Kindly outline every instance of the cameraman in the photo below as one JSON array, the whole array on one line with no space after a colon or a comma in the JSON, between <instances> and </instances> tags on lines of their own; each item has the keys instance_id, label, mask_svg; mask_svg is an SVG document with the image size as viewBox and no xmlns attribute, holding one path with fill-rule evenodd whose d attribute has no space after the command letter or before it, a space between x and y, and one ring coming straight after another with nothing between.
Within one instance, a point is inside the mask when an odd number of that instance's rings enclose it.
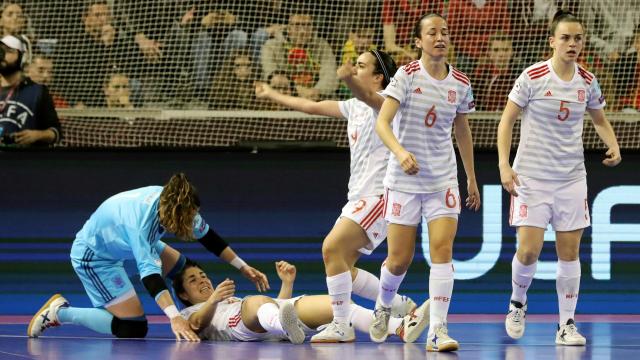
<instances>
[{"instance_id":1,"label":"cameraman","mask_svg":"<svg viewBox=\"0 0 640 360\"><path fill-rule=\"evenodd\" d=\"M24 146L36 145L48 145L58 142L61 137L61 130L59 120L55 110L52 98L46 86L34 83L30 78L24 76L23 71L25 65L29 62L30 54L30 46L27 39L21 36L6 35L0 41L0 144Z\"/></svg>"}]
</instances>

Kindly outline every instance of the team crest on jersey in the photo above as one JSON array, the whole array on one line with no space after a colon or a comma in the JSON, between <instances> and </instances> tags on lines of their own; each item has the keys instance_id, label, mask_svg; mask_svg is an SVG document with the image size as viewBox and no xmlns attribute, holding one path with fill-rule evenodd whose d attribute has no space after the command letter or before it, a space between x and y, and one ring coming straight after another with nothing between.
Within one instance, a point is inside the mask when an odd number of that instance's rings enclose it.
<instances>
[{"instance_id":1,"label":"team crest on jersey","mask_svg":"<svg viewBox=\"0 0 640 360\"><path fill-rule=\"evenodd\" d=\"M366 201L364 200L360 200L355 204L354 208L354 211L351 213L354 214L362 210L366 205Z\"/></svg>"},{"instance_id":2,"label":"team crest on jersey","mask_svg":"<svg viewBox=\"0 0 640 360\"><path fill-rule=\"evenodd\" d=\"M392 215L397 217L400 216L401 210L401 204L397 203L393 203L392 206Z\"/></svg>"},{"instance_id":3,"label":"team crest on jersey","mask_svg":"<svg viewBox=\"0 0 640 360\"><path fill-rule=\"evenodd\" d=\"M520 207L519 214L520 218L524 219L527 218L528 214L528 206L525 204L521 204Z\"/></svg>"},{"instance_id":4,"label":"team crest on jersey","mask_svg":"<svg viewBox=\"0 0 640 360\"><path fill-rule=\"evenodd\" d=\"M584 89L580 89L577 91L578 101L582 102L585 101L586 98L585 91Z\"/></svg>"},{"instance_id":5,"label":"team crest on jersey","mask_svg":"<svg viewBox=\"0 0 640 360\"><path fill-rule=\"evenodd\" d=\"M449 90L448 93L448 102L454 104L456 100L456 91L454 90Z\"/></svg>"},{"instance_id":6,"label":"team crest on jersey","mask_svg":"<svg viewBox=\"0 0 640 360\"><path fill-rule=\"evenodd\" d=\"M393 79L392 77L389 83L389 85L393 87L397 87L397 80L394 76Z\"/></svg>"},{"instance_id":7,"label":"team crest on jersey","mask_svg":"<svg viewBox=\"0 0 640 360\"><path fill-rule=\"evenodd\" d=\"M521 89L521 86L519 82L516 82L513 90L514 93L519 94Z\"/></svg>"}]
</instances>

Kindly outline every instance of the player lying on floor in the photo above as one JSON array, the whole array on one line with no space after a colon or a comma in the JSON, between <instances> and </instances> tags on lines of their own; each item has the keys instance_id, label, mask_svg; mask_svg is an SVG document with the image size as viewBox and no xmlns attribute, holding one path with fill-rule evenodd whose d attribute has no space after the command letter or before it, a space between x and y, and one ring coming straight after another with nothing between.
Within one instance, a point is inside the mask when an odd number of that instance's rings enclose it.
<instances>
[{"instance_id":1,"label":"player lying on floor","mask_svg":"<svg viewBox=\"0 0 640 360\"><path fill-rule=\"evenodd\" d=\"M236 287L232 280L226 279L214 288L211 281L199 265L188 259L183 270L176 275L173 284L175 293L187 308L181 311L181 315L188 320L191 326L202 339L212 340L239 341L288 340L296 344L302 343L306 335L331 322L333 318L330 296L326 295L304 295L292 298L293 285L296 274L296 267L284 261L276 262L276 271L283 283L277 299L260 295L248 296L242 299L233 296ZM403 318L391 318L389 325L389 333L397 335L405 342L414 342L429 324L429 299L420 306L416 308ZM349 319L355 329L366 334L373 319L373 311L351 303ZM355 340L354 336L342 342L351 342Z\"/></svg>"}]
</instances>

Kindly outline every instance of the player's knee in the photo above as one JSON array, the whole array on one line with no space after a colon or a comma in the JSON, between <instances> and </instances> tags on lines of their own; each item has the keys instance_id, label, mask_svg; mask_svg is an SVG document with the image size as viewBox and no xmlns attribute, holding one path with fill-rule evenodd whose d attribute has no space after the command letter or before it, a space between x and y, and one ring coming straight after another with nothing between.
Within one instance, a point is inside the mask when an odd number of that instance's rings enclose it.
<instances>
[{"instance_id":1,"label":"player's knee","mask_svg":"<svg viewBox=\"0 0 640 360\"><path fill-rule=\"evenodd\" d=\"M525 265L529 265L535 263L538 259L538 252L533 249L525 249L521 247L521 248L518 249L517 253L517 257L520 262Z\"/></svg>"},{"instance_id":2,"label":"player's knee","mask_svg":"<svg viewBox=\"0 0 640 360\"><path fill-rule=\"evenodd\" d=\"M323 243L322 248L322 254L324 262L327 263L331 261L336 259L339 256L340 252L338 247L336 243L334 242L325 240Z\"/></svg>"},{"instance_id":3,"label":"player's knee","mask_svg":"<svg viewBox=\"0 0 640 360\"><path fill-rule=\"evenodd\" d=\"M405 273L408 269L411 263L412 259L411 257L405 257L393 258L393 259L389 256L385 262L385 266L389 272L393 274L398 275Z\"/></svg>"},{"instance_id":4,"label":"player's knee","mask_svg":"<svg viewBox=\"0 0 640 360\"><path fill-rule=\"evenodd\" d=\"M128 319L121 319L117 317L114 317L111 324L111 330L113 335L119 338L144 338L148 331L148 323L147 319L138 319L134 320Z\"/></svg>"}]
</instances>

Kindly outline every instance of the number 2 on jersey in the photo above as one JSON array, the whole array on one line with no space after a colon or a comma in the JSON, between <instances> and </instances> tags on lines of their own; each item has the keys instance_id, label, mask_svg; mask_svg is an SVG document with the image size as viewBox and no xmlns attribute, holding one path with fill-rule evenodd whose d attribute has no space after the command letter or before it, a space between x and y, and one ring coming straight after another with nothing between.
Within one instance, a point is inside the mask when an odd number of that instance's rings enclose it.
<instances>
[{"instance_id":1,"label":"number 2 on jersey","mask_svg":"<svg viewBox=\"0 0 640 360\"><path fill-rule=\"evenodd\" d=\"M437 119L436 113L435 110L435 106L434 104L426 115L424 121L426 126L428 127L432 127L435 123Z\"/></svg>"},{"instance_id":2,"label":"number 2 on jersey","mask_svg":"<svg viewBox=\"0 0 640 360\"><path fill-rule=\"evenodd\" d=\"M560 107L559 112L560 112L557 117L560 121L564 121L568 118L570 114L570 110L569 108L564 106L566 102L567 101L561 101L560 103Z\"/></svg>"}]
</instances>

